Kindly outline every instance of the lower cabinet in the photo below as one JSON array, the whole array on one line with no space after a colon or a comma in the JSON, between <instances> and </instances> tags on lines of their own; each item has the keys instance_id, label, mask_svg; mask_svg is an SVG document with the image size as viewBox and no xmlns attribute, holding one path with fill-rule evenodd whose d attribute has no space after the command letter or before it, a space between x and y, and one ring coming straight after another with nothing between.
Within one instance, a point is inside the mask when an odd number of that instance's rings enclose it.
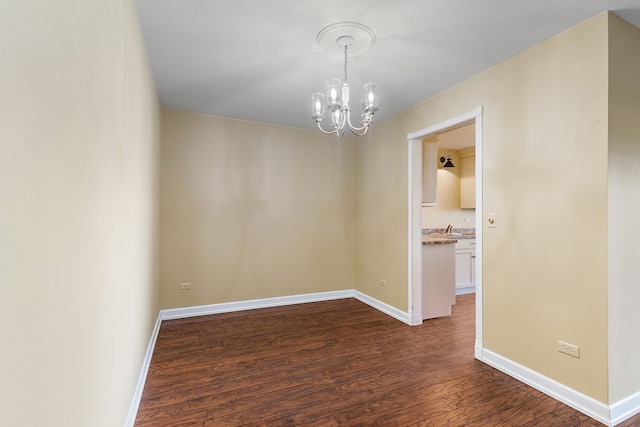
<instances>
[{"instance_id":1,"label":"lower cabinet","mask_svg":"<svg viewBox=\"0 0 640 427\"><path fill-rule=\"evenodd\" d=\"M451 307L456 301L454 269L455 271L455 252L454 243L449 244L422 244L422 319L427 319L451 315Z\"/></svg>"},{"instance_id":2,"label":"lower cabinet","mask_svg":"<svg viewBox=\"0 0 640 427\"><path fill-rule=\"evenodd\" d=\"M475 239L459 239L455 246L455 272L456 294L475 292Z\"/></svg>"}]
</instances>

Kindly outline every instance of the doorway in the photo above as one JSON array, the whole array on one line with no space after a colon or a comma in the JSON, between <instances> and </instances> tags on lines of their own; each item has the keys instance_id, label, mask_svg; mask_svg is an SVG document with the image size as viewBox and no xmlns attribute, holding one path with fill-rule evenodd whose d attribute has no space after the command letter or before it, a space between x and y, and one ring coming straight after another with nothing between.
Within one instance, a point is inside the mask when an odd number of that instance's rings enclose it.
<instances>
[{"instance_id":1,"label":"doorway","mask_svg":"<svg viewBox=\"0 0 640 427\"><path fill-rule=\"evenodd\" d=\"M482 220L483 209L482 204L482 107L478 107L470 112L426 128L407 134L408 146L408 239L409 245L408 270L408 291L409 299L408 303L412 325L422 324L422 309L421 305L422 287L422 176L422 140L469 124L475 124L475 210L476 247L475 258L476 313L475 355L479 359L482 354Z\"/></svg>"}]
</instances>

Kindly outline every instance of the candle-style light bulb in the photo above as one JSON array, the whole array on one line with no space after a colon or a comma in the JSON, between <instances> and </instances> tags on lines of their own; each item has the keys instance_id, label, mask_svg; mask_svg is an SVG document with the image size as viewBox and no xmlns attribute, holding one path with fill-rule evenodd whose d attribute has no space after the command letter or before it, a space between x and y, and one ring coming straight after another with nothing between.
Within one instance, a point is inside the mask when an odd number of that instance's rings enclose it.
<instances>
[{"instance_id":1,"label":"candle-style light bulb","mask_svg":"<svg viewBox=\"0 0 640 427\"><path fill-rule=\"evenodd\" d=\"M324 118L325 106L325 94L318 92L313 94L312 95L312 117L316 122L320 122Z\"/></svg>"},{"instance_id":2,"label":"candle-style light bulb","mask_svg":"<svg viewBox=\"0 0 640 427\"><path fill-rule=\"evenodd\" d=\"M342 95L341 82L339 79L331 79L326 82L327 88L327 95L326 99L328 108L332 111L334 111L341 108L342 101L341 96Z\"/></svg>"},{"instance_id":3,"label":"candle-style light bulb","mask_svg":"<svg viewBox=\"0 0 640 427\"><path fill-rule=\"evenodd\" d=\"M378 109L378 99L377 86L375 83L369 82L364 85L364 104L365 112L369 114L375 113Z\"/></svg>"}]
</instances>

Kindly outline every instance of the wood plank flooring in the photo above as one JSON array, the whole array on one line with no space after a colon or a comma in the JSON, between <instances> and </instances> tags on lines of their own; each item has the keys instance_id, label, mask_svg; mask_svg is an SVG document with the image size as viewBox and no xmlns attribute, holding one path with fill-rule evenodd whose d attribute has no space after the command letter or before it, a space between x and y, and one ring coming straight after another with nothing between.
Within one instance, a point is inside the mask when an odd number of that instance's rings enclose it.
<instances>
[{"instance_id":1,"label":"wood plank flooring","mask_svg":"<svg viewBox=\"0 0 640 427\"><path fill-rule=\"evenodd\" d=\"M545 426L603 426L597 422L559 402L474 359L474 299L472 295L459 296L451 317L426 321L422 326L410 327L354 299L348 299L166 321L161 326L136 421L135 427L166 426L306 426ZM619 425L626 427L640 427L640 415Z\"/></svg>"}]
</instances>

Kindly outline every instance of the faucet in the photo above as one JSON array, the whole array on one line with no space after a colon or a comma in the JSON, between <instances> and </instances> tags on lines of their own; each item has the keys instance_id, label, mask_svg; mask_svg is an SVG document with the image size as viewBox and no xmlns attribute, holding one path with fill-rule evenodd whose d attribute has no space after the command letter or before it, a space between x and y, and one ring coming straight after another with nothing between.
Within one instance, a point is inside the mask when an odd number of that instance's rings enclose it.
<instances>
[{"instance_id":1,"label":"faucet","mask_svg":"<svg viewBox=\"0 0 640 427\"><path fill-rule=\"evenodd\" d=\"M452 226L453 225L449 224L446 229L445 232L445 234L449 234L452 230Z\"/></svg>"}]
</instances>

